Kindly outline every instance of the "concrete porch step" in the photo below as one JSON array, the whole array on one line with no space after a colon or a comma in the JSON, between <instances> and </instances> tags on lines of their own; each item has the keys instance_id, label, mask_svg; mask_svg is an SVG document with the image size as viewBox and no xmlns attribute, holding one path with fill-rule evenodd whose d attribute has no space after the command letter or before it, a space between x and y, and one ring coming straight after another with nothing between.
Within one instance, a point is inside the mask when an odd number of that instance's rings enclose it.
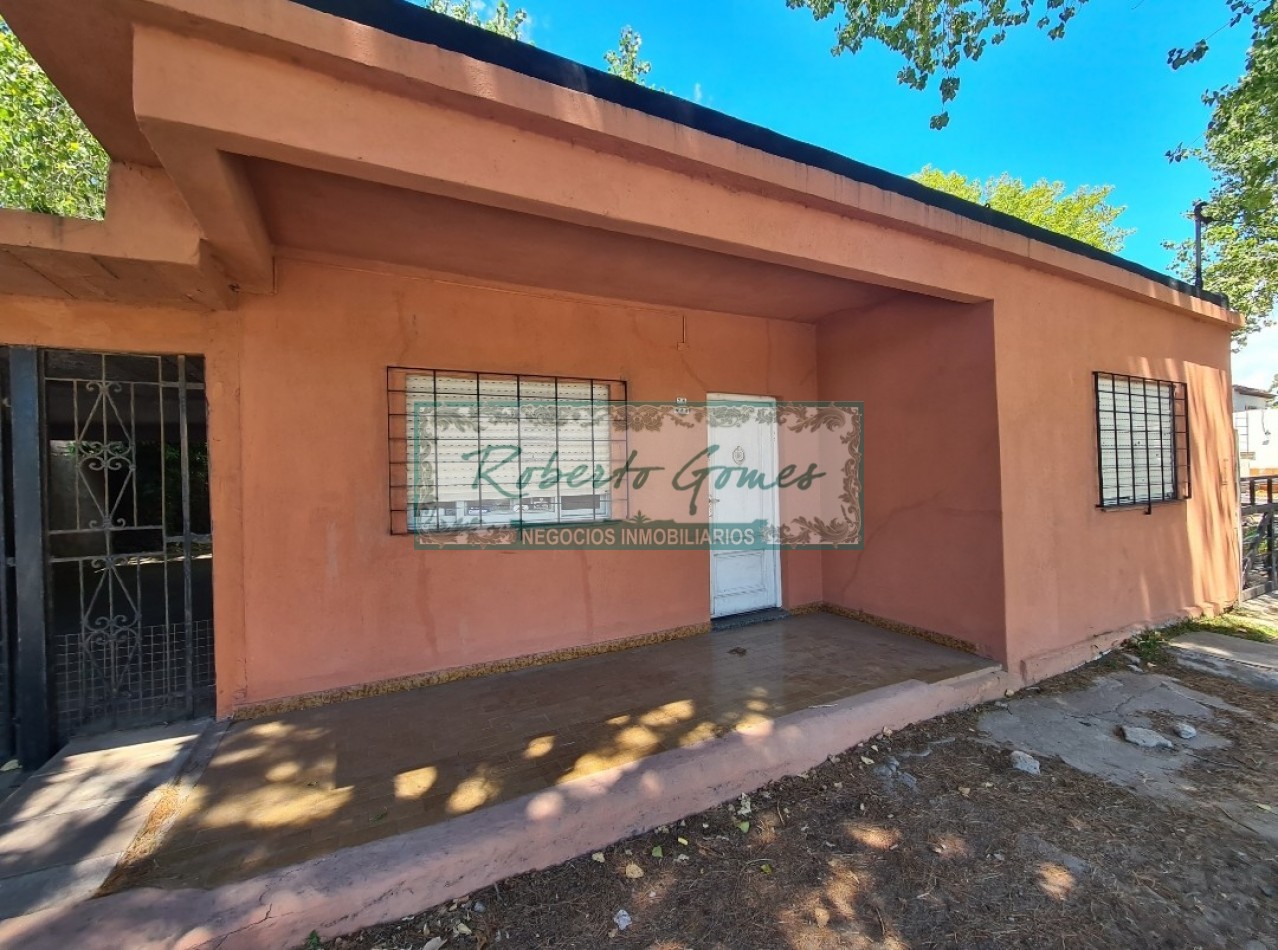
<instances>
[{"instance_id":1,"label":"concrete porch step","mask_svg":"<svg viewBox=\"0 0 1278 950\"><path fill-rule=\"evenodd\" d=\"M0 918L8 918L93 895L146 822L151 810L153 792L179 775L197 741L213 721L203 720L74 739L0 805Z\"/></svg>"},{"instance_id":2,"label":"concrete porch step","mask_svg":"<svg viewBox=\"0 0 1278 950\"><path fill-rule=\"evenodd\" d=\"M767 608L763 609L714 618L712 622L712 630L717 631L735 629L761 623L789 618L791 614L783 608Z\"/></svg>"}]
</instances>

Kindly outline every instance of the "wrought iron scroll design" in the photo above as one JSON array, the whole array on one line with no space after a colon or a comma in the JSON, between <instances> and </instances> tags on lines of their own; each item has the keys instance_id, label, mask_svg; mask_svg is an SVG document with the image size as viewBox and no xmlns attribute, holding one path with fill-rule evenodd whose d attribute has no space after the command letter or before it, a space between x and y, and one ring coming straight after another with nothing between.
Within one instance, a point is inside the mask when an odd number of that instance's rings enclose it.
<instances>
[{"instance_id":1,"label":"wrought iron scroll design","mask_svg":"<svg viewBox=\"0 0 1278 950\"><path fill-rule=\"evenodd\" d=\"M200 591L211 586L211 541L206 510L194 521L190 503L193 472L190 399L202 399L202 362L200 358L45 351L43 376L48 478L47 498L54 712L60 740L85 730L147 724L206 712L213 696L211 596L196 611L193 572L200 571ZM195 475L207 480L206 461Z\"/></svg>"}]
</instances>

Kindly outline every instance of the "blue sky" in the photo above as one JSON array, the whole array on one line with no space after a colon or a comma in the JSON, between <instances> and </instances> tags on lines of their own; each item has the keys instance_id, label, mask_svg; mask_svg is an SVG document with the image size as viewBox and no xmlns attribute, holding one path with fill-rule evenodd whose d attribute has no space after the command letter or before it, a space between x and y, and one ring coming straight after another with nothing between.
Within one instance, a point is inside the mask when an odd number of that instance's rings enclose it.
<instances>
[{"instance_id":1,"label":"blue sky","mask_svg":"<svg viewBox=\"0 0 1278 950\"><path fill-rule=\"evenodd\" d=\"M1053 42L1037 31L1019 32L962 72L963 85L946 130L931 131L927 120L939 107L935 91L919 93L896 84L900 60L879 46L869 47L855 56L831 57L835 17L816 23L806 11L786 9L784 0L723 0L578 3L567 0L521 0L532 16L531 40L544 49L603 68L602 52L615 46L620 28L629 23L642 33L653 84L713 108L905 175L928 163L981 178L1006 171L1029 180L1044 177L1069 184L1114 184L1116 202L1127 205L1126 226L1136 229L1123 254L1163 270L1170 261L1160 242L1189 235L1189 222L1182 216L1196 197L1205 197L1210 179L1196 163L1169 164L1166 150L1200 137L1208 115L1200 94L1240 75L1247 42L1246 27L1223 31L1213 38L1213 52L1204 62L1175 72L1165 64L1168 48L1188 45L1228 21L1224 0L1094 0L1077 16L1064 40Z\"/></svg>"},{"instance_id":2,"label":"blue sky","mask_svg":"<svg viewBox=\"0 0 1278 950\"><path fill-rule=\"evenodd\" d=\"M905 175L928 164L982 178L1005 171L1028 180L1044 177L1073 186L1113 184L1113 200L1129 208L1120 222L1134 229L1123 255L1164 271L1171 262L1161 243L1192 234L1186 211L1209 191L1210 177L1198 163L1169 164L1164 153L1178 144L1199 142L1208 116L1200 94L1236 78L1242 69L1248 38L1247 26L1222 30L1229 18L1224 0L1091 0L1072 23L1065 39L1054 42L1036 30L1023 30L961 71L962 87L947 130L931 131L927 122L939 104L934 90L918 93L896 84L899 59L877 45L852 56L831 57L835 18L818 23L804 10L788 10L783 0L650 0L644 3L520 0L532 17L529 38L540 47L603 69L603 51L615 47L621 26L632 25L643 35L643 56L654 64L649 79L661 88L740 118ZM1278 368L1278 329L1255 336L1235 363L1236 381L1267 385ZM1212 51L1203 62L1174 72L1166 65L1166 52L1212 34Z\"/></svg>"}]
</instances>

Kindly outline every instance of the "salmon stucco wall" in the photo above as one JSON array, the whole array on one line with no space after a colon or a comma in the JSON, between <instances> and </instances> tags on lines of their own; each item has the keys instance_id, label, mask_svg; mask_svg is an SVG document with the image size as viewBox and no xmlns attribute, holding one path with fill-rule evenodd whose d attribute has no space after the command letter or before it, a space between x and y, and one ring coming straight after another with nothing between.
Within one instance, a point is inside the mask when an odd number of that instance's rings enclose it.
<instances>
[{"instance_id":1,"label":"salmon stucco wall","mask_svg":"<svg viewBox=\"0 0 1278 950\"><path fill-rule=\"evenodd\" d=\"M1238 592L1237 503L1230 407L1230 326L1114 295L1074 282L1008 267L1006 293L994 306L1002 473L1008 638L1013 662L1056 653L1112 631L1198 613L1218 611L1235 600ZM1093 374L1096 370L1186 382L1188 393L1192 486L1192 498L1142 509L1099 511Z\"/></svg>"},{"instance_id":2,"label":"salmon stucco wall","mask_svg":"<svg viewBox=\"0 0 1278 950\"><path fill-rule=\"evenodd\" d=\"M283 260L277 297L244 300L242 363L245 556L244 607L247 628L245 702L594 643L706 622L709 617L709 562L703 551L418 551L411 538L389 534L386 368L392 366L625 379L630 400L704 399L708 390L815 399L815 329L810 325L732 316L643 309ZM821 598L819 559L804 551L784 559L783 584L786 603L808 603Z\"/></svg>"},{"instance_id":3,"label":"salmon stucco wall","mask_svg":"<svg viewBox=\"0 0 1278 950\"><path fill-rule=\"evenodd\" d=\"M617 305L559 296L281 259L276 296L245 298L236 312L214 314L33 298L6 298L2 338L7 343L98 350L205 355L209 408L218 712L243 704L702 624L709 620L709 561L702 551L430 552L416 549L411 537L391 535L388 508L387 367L394 366L625 379L630 399L700 401L711 391L816 399L815 327L811 324ZM785 552L782 557L783 602L792 607L822 598L819 553Z\"/></svg>"},{"instance_id":4,"label":"salmon stucco wall","mask_svg":"<svg viewBox=\"0 0 1278 950\"><path fill-rule=\"evenodd\" d=\"M711 392L865 403L864 550L783 554L783 604L824 601L959 638L1010 666L1069 650L1109 631L1229 604L1238 591L1237 516L1229 409L1229 314L1176 286L879 187L502 68L286 3L189 4L179 17L161 1L108 6L115 71L86 70L70 97L103 115L116 161L164 166L114 195L135 207L127 228L8 218L10 247L35 250L75 293L99 295L103 248L134 289L237 310L204 314L83 301L5 297L0 343L205 355L210 420L218 708L701 624L710 617L709 560L705 552L425 552L389 530L387 366L625 379L631 400L702 399ZM1185 380L1189 388L1194 497L1144 513L1097 511L1093 370ZM178 263L152 243L167 234L187 243ZM66 43L55 4L43 27ZM754 317L679 308L753 308ZM547 291L478 285L538 281ZM72 292L11 267L53 293ZM586 294L646 300L649 305L609 302ZM469 268L469 279L426 275Z\"/></svg>"},{"instance_id":5,"label":"salmon stucco wall","mask_svg":"<svg viewBox=\"0 0 1278 950\"><path fill-rule=\"evenodd\" d=\"M819 324L818 345L821 398L863 401L865 414L863 475L865 539L863 550L823 553L825 601L964 640L985 655L1002 660L1006 654L1003 607L1002 529L992 308L989 304L965 305L914 297L901 297L861 312L828 316Z\"/></svg>"},{"instance_id":6,"label":"salmon stucco wall","mask_svg":"<svg viewBox=\"0 0 1278 950\"><path fill-rule=\"evenodd\" d=\"M206 314L98 303L6 297L3 342L88 349L201 354L206 358L211 450L218 711L242 704L705 623L709 615L709 564L704 552L426 552L389 531L386 368L399 366L624 379L632 400L699 399L712 392L861 401L865 406L865 549L858 551L784 553L783 602L791 607L823 600L962 639L1012 665L1074 648L1101 633L1190 612L1217 609L1237 596L1236 493L1232 481L1227 327L1039 273L1008 268L1008 295L991 304L959 304L906 295L812 324L632 305L282 258L275 297L245 297L235 312ZM1188 381L1194 478L1194 498L1142 513L1097 511L1092 371L1098 369Z\"/></svg>"}]
</instances>

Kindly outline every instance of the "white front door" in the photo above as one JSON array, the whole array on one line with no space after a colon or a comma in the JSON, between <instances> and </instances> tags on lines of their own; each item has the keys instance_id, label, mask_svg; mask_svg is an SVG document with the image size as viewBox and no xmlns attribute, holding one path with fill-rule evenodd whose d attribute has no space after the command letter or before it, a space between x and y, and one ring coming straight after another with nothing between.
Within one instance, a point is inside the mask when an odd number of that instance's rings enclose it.
<instances>
[{"instance_id":1,"label":"white front door","mask_svg":"<svg viewBox=\"0 0 1278 950\"><path fill-rule=\"evenodd\" d=\"M717 617L780 606L780 566L778 549L733 548L716 545L711 547L711 615ZM744 404L738 408L745 409L751 404L767 410L775 405L775 400L768 397L717 394L709 394L708 445L717 446L708 462L717 468L728 467L756 470L769 485L774 485L777 477L777 438L773 412L754 413L749 421L740 423L715 419L714 405ZM778 523L778 493L776 489L741 485L742 479L732 476L724 486L710 485L710 527L753 523L761 519L771 526Z\"/></svg>"}]
</instances>

